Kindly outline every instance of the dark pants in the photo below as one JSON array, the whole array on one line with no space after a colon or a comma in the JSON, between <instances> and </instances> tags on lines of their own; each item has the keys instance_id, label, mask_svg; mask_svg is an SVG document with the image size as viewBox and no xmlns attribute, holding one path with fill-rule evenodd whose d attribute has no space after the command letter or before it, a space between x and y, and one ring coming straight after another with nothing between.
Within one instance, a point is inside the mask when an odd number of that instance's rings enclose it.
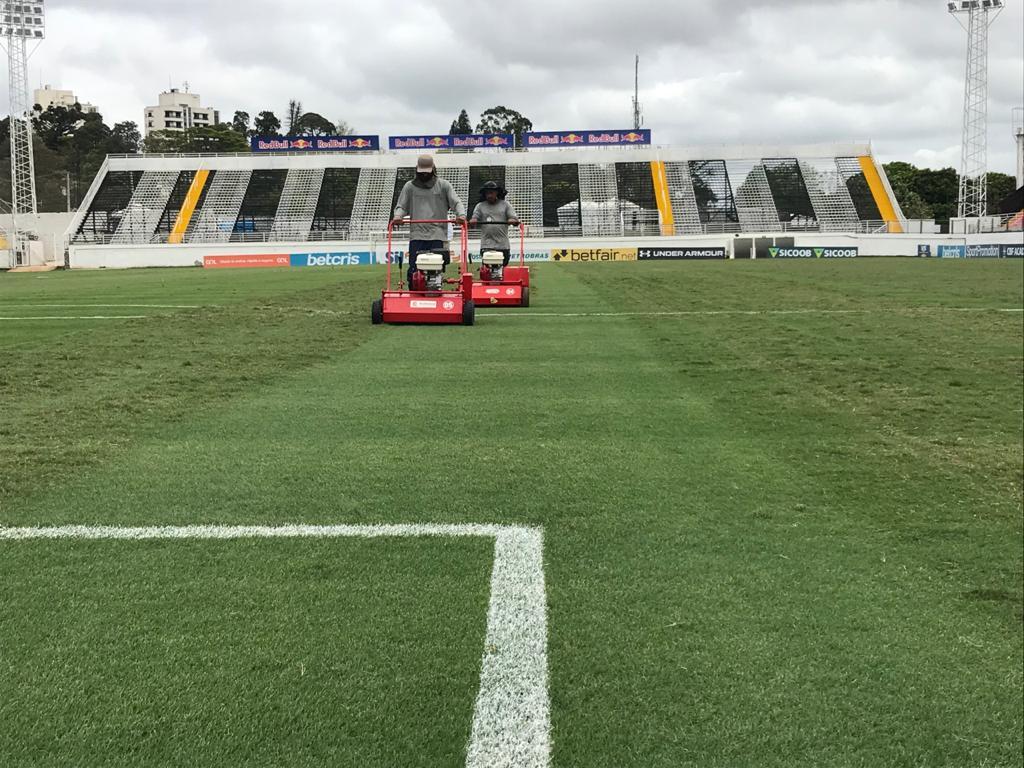
<instances>
[{"instance_id":1,"label":"dark pants","mask_svg":"<svg viewBox=\"0 0 1024 768\"><path fill-rule=\"evenodd\" d=\"M447 266L450 262L450 255L444 249L444 242L440 240L410 240L409 244L408 255L407 285L411 285L413 273L416 271L416 259L418 254L422 252L443 252L444 258L444 265Z\"/></svg>"}]
</instances>

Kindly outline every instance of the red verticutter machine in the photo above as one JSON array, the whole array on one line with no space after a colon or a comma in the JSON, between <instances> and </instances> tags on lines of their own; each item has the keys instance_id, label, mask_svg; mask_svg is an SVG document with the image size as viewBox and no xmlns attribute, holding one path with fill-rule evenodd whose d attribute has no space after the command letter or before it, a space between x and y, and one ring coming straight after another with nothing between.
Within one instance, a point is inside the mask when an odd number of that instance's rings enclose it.
<instances>
[{"instance_id":1,"label":"red verticutter machine","mask_svg":"<svg viewBox=\"0 0 1024 768\"><path fill-rule=\"evenodd\" d=\"M445 278L443 274L446 254L440 251L418 252L410 285L405 287L402 277L403 258L399 257L397 289L392 286L392 247L395 222L389 222L387 237L387 282L380 299L375 300L371 307L371 320L373 324L450 324L473 325L475 317L475 307L473 299L473 276L468 266L468 231L466 223L448 219L434 220L421 220L405 219L401 224L453 224L459 228L459 278Z\"/></svg>"},{"instance_id":2,"label":"red verticutter machine","mask_svg":"<svg viewBox=\"0 0 1024 768\"><path fill-rule=\"evenodd\" d=\"M504 266L504 252L484 250L481 254L481 262L478 280L472 283L472 298L477 307L499 306L530 307L530 273L525 261L525 240L526 226L521 221L518 226L520 249L518 265Z\"/></svg>"}]
</instances>

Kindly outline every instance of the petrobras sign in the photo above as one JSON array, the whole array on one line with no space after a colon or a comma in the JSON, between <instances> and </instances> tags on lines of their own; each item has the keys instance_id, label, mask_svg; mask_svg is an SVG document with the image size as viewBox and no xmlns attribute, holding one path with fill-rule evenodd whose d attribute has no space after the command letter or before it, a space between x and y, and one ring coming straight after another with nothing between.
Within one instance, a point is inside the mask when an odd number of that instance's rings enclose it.
<instances>
[{"instance_id":1,"label":"petrobras sign","mask_svg":"<svg viewBox=\"0 0 1024 768\"><path fill-rule=\"evenodd\" d=\"M695 247L677 248L638 248L638 260L723 260L727 258L727 253L725 247L715 247L699 248Z\"/></svg>"},{"instance_id":2,"label":"petrobras sign","mask_svg":"<svg viewBox=\"0 0 1024 768\"><path fill-rule=\"evenodd\" d=\"M546 262L551 260L551 255L550 251L531 251L527 250L523 255L526 262ZM510 263L513 267L521 255L517 252L513 252Z\"/></svg>"},{"instance_id":3,"label":"petrobras sign","mask_svg":"<svg viewBox=\"0 0 1024 768\"><path fill-rule=\"evenodd\" d=\"M546 262L551 260L551 254L550 250L538 251L525 250L522 254L523 258L527 262ZM518 243L513 243L510 256L510 265L514 266L519 263L521 254L518 248ZM469 253L471 258L476 260L482 250L477 242L470 242L469 247ZM453 259L457 259L457 254L453 254Z\"/></svg>"},{"instance_id":4,"label":"petrobras sign","mask_svg":"<svg viewBox=\"0 0 1024 768\"><path fill-rule=\"evenodd\" d=\"M771 258L802 258L809 259L856 258L859 254L859 247L838 248L832 247L796 247L786 248L772 247L768 249Z\"/></svg>"},{"instance_id":5,"label":"petrobras sign","mask_svg":"<svg viewBox=\"0 0 1024 768\"><path fill-rule=\"evenodd\" d=\"M266 137L254 136L251 140L251 150L258 153L269 152L296 152L375 151L380 149L380 143L379 136L372 135L364 136L309 136L287 137Z\"/></svg>"},{"instance_id":6,"label":"petrobras sign","mask_svg":"<svg viewBox=\"0 0 1024 768\"><path fill-rule=\"evenodd\" d=\"M966 245L938 245L938 254L939 258L957 258L961 259L966 257Z\"/></svg>"},{"instance_id":7,"label":"petrobras sign","mask_svg":"<svg viewBox=\"0 0 1024 768\"><path fill-rule=\"evenodd\" d=\"M353 266L369 265L374 263L374 253L367 251L346 251L344 252L322 252L296 253L290 254L290 266L295 267Z\"/></svg>"},{"instance_id":8,"label":"petrobras sign","mask_svg":"<svg viewBox=\"0 0 1024 768\"><path fill-rule=\"evenodd\" d=\"M394 150L431 150L454 149L514 149L515 139L512 134L453 134L451 135L423 135L393 136L389 138L389 149Z\"/></svg>"},{"instance_id":9,"label":"petrobras sign","mask_svg":"<svg viewBox=\"0 0 1024 768\"><path fill-rule=\"evenodd\" d=\"M625 130L530 132L524 134L523 145L528 148L571 146L642 146L651 144L651 129L627 129Z\"/></svg>"}]
</instances>

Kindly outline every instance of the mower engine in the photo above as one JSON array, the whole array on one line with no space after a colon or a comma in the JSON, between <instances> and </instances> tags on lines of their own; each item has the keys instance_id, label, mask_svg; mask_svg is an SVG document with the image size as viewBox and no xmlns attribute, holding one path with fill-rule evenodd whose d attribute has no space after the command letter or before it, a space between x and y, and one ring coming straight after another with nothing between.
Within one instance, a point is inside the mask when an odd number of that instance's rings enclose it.
<instances>
[{"instance_id":1,"label":"mower engine","mask_svg":"<svg viewBox=\"0 0 1024 768\"><path fill-rule=\"evenodd\" d=\"M413 282L410 288L415 291L441 291L443 286L444 257L441 253L424 252L417 255L416 262L416 271L413 275Z\"/></svg>"},{"instance_id":2,"label":"mower engine","mask_svg":"<svg viewBox=\"0 0 1024 768\"><path fill-rule=\"evenodd\" d=\"M500 251L484 251L481 256L480 280L483 282L498 282L502 281L505 255Z\"/></svg>"}]
</instances>

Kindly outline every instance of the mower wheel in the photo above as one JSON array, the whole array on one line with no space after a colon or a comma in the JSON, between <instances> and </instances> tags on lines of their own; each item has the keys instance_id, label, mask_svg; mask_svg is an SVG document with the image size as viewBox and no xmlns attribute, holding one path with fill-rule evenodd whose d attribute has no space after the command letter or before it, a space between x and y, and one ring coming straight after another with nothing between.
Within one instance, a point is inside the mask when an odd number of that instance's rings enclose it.
<instances>
[{"instance_id":1,"label":"mower wheel","mask_svg":"<svg viewBox=\"0 0 1024 768\"><path fill-rule=\"evenodd\" d=\"M375 325L383 324L383 304L381 299L376 299L371 306L371 322Z\"/></svg>"},{"instance_id":2,"label":"mower wheel","mask_svg":"<svg viewBox=\"0 0 1024 768\"><path fill-rule=\"evenodd\" d=\"M520 307L527 308L530 306L530 291L529 287L524 287L522 291Z\"/></svg>"},{"instance_id":3,"label":"mower wheel","mask_svg":"<svg viewBox=\"0 0 1024 768\"><path fill-rule=\"evenodd\" d=\"M470 326L474 325L475 319L475 305L473 301L466 301L463 307L462 320L462 324L466 326Z\"/></svg>"}]
</instances>

